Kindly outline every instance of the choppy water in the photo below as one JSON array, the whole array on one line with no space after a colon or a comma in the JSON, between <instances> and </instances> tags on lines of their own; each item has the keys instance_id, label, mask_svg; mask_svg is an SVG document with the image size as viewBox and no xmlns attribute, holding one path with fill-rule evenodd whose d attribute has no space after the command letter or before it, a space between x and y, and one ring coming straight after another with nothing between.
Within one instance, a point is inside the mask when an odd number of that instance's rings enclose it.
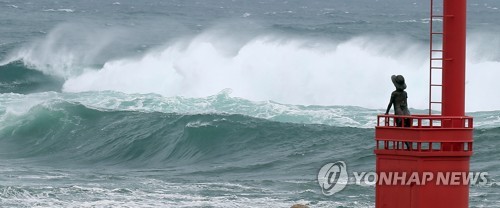
<instances>
[{"instance_id":1,"label":"choppy water","mask_svg":"<svg viewBox=\"0 0 500 208\"><path fill-rule=\"evenodd\" d=\"M409 99L412 113L425 113L427 98L427 59L428 2L402 0L356 1L224 1L26 1L0 0L0 139L0 207L288 207L296 203L308 204L312 207L374 207L374 187L349 184L345 190L333 196L323 196L315 178L322 165L340 160L346 161L350 171L374 171L373 153L375 116L383 112L393 87L388 78L393 74L404 74L407 80ZM489 171L491 183L487 186L472 186L470 196L471 207L495 207L500 205L499 173L500 100L490 94L500 87L496 79L500 65L499 3L491 0L469 2L467 109L475 122L475 152L471 162L472 171Z\"/></svg>"}]
</instances>

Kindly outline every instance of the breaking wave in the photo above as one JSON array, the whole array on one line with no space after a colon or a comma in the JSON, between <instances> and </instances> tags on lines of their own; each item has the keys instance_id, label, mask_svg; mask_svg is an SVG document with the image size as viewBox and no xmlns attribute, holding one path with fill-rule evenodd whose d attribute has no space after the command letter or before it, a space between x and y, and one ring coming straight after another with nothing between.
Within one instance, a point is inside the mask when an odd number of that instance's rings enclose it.
<instances>
[{"instance_id":1,"label":"breaking wave","mask_svg":"<svg viewBox=\"0 0 500 208\"><path fill-rule=\"evenodd\" d=\"M427 109L428 75L428 59L426 44L402 37L362 36L339 42L306 38L289 37L268 33L243 38L233 37L217 30L210 30L196 36L170 40L163 46L154 47L132 56L113 51L116 32L103 29L103 36L95 40L87 33L72 30L61 26L48 34L46 38L18 50L5 60L4 64L20 59L25 65L51 76L65 79L62 90L68 92L111 91L146 94L153 93L168 97L179 96L198 98L214 95L225 89L231 89L234 96L257 101L270 100L282 103L310 105L329 105L360 106L368 108L378 108L386 103L393 87L389 79L391 74L402 74L406 76L410 103L412 107L419 109ZM500 83L495 81L500 65L499 53L493 47L500 44L499 38L493 38L487 43L482 39L475 40L474 36L483 35L473 33L470 40L467 82L467 111L500 110L500 102L489 95L488 89L500 89ZM489 97L488 102L483 100L485 96ZM495 52L485 55L484 51Z\"/></svg>"}]
</instances>

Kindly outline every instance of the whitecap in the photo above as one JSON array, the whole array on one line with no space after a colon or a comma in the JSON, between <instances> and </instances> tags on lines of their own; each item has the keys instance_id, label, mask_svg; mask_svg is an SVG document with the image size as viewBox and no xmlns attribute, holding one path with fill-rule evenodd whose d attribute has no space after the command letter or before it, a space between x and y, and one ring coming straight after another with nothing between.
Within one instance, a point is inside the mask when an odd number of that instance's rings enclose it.
<instances>
[{"instance_id":1,"label":"whitecap","mask_svg":"<svg viewBox=\"0 0 500 208\"><path fill-rule=\"evenodd\" d=\"M49 12L63 12L72 13L75 11L72 9L47 9L42 11Z\"/></svg>"}]
</instances>

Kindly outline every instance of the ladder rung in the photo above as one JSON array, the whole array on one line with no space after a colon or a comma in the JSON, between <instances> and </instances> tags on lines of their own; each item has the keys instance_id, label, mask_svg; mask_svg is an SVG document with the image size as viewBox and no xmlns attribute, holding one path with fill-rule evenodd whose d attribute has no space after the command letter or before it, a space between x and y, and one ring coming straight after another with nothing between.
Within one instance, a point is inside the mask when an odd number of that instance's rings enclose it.
<instances>
[{"instance_id":1,"label":"ladder rung","mask_svg":"<svg viewBox=\"0 0 500 208\"><path fill-rule=\"evenodd\" d=\"M444 21L445 17L449 17L447 15L445 16L443 12L438 10L440 9L434 5L434 0L431 0L431 9L430 14L431 28L430 35L431 41L432 43L433 36L436 35L440 35L440 37L435 37L439 39L443 36L444 36L444 30L443 32L439 32L433 31L432 25L432 21L436 20L440 20ZM434 53L439 53L444 54L444 49L433 49L433 45L431 43L430 50L431 51L430 58L430 67L431 73L430 75L432 80L433 71L431 70L435 69L439 70L443 70L443 66L438 66L441 65L434 62L433 64L433 61L438 61L445 62L443 61L448 61L451 59L445 59L442 54L442 57L438 58L433 57ZM432 115L432 111L433 109L432 104L438 104L442 107L442 101L432 101L432 91L431 89L429 96L429 115ZM443 85L441 84L436 84L430 83L430 87L443 87ZM432 66L434 65L439 65L437 66ZM436 11L434 10L439 9Z\"/></svg>"}]
</instances>

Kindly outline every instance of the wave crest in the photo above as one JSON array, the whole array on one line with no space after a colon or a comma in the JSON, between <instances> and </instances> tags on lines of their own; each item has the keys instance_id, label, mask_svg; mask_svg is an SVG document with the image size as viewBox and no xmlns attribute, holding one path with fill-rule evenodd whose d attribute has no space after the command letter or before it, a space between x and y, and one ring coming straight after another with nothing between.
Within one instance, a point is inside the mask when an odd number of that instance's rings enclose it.
<instances>
[{"instance_id":1,"label":"wave crest","mask_svg":"<svg viewBox=\"0 0 500 208\"><path fill-rule=\"evenodd\" d=\"M119 60L106 63L102 69L85 73L67 80L62 89L67 92L76 92L109 90L130 93L154 93L166 96L204 97L215 94L224 89L230 88L235 96L253 100L272 100L283 103L317 105L356 105L374 108L386 103L392 88L389 75L402 73L410 77L408 86L413 86L408 89L413 98L412 107L425 107L425 91L425 83L417 82L427 75L422 72L424 65L414 66L416 60L425 58L409 55L416 53L419 46L415 45L409 47L391 48L374 44L369 38L358 38L336 45L284 39L275 39L271 37L258 37L246 43L232 56L228 56L212 37L201 36L190 41L188 45L175 44L159 52L152 52L137 60ZM404 60L410 60L411 65Z\"/></svg>"},{"instance_id":2,"label":"wave crest","mask_svg":"<svg viewBox=\"0 0 500 208\"><path fill-rule=\"evenodd\" d=\"M235 96L251 100L271 100L282 103L310 105L333 105L360 106L368 108L379 108L388 102L388 97L393 89L389 77L394 74L404 74L407 81L410 107L421 109L428 108L428 61L427 44L401 37L387 36L363 36L340 42L307 38L289 37L284 35L265 32L238 38L238 33L230 33L228 29L209 30L192 38L184 36L161 47L141 52L142 57L116 51L128 51L133 46L119 47L120 28L106 29L95 29L102 33L97 40L89 31L76 32L72 31L73 26L64 25L56 28L44 39L36 41L31 45L21 49L6 61L21 60L27 65L43 72L65 78L63 91L72 92L105 91L109 90L127 93L156 93L167 97L178 96L199 98L213 95L224 89L231 88ZM500 102L491 97L486 89L500 89L500 83L494 80L497 74L496 69L500 67L497 53L489 53L488 57L484 51L493 51L499 41L495 38L487 44L480 38L476 38L480 33L473 33L469 41L467 85L467 111L483 111L500 109ZM484 101L484 97L490 97L489 101Z\"/></svg>"},{"instance_id":3,"label":"wave crest","mask_svg":"<svg viewBox=\"0 0 500 208\"><path fill-rule=\"evenodd\" d=\"M301 151L312 153L320 149L327 150L332 138L339 144L351 143L347 141L338 141L342 138L356 136L361 137L366 136L366 143L371 142L371 131L353 128L295 124L275 122L238 115L204 114L187 115L158 113L157 112L147 113L123 111L101 111L88 108L81 105L63 102L49 105L40 105L31 109L29 113L12 120L0 129L0 147L3 158L29 158L39 160L66 163L70 161L87 164L119 165L124 163L128 166L145 166L164 167L168 165L181 164L185 165L202 163L206 161L227 161L228 166L233 167L247 158L251 160L255 158L245 156L267 152L273 152L280 155L270 162L297 156L296 146L302 146ZM265 166L272 165L262 161L245 161L241 164Z\"/></svg>"}]
</instances>

